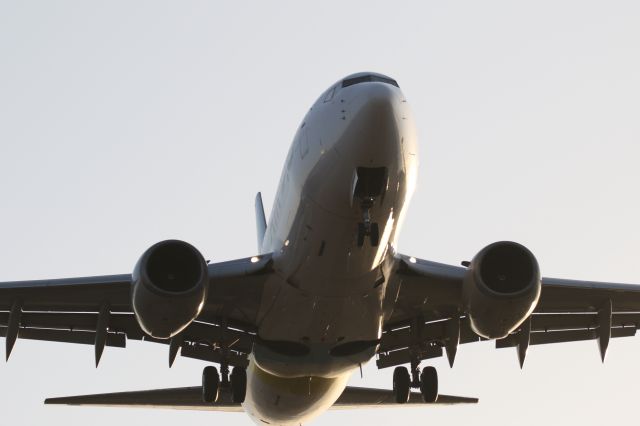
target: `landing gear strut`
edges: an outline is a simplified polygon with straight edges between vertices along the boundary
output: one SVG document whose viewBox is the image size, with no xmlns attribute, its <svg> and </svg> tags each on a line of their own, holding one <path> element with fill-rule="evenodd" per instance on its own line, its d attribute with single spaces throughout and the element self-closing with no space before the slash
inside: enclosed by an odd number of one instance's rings
<svg viewBox="0 0 640 426">
<path fill-rule="evenodd" d="M 370 242 L 372 247 L 378 247 L 380 238 L 378 224 L 371 221 L 371 210 L 377 200 L 383 200 L 388 183 L 388 171 L 386 167 L 357 167 L 353 191 L 353 200 L 359 202 L 362 215 L 362 221 L 358 225 L 357 243 L 358 247 L 364 246 L 365 237 L 369 237 Z"/>
<path fill-rule="evenodd" d="M 438 395 L 438 381 L 437 372 L 435 368 L 431 366 L 423 368 L 421 372 L 417 362 L 411 362 L 411 378 L 407 368 L 402 366 L 395 368 L 393 376 L 393 390 L 394 398 L 397 403 L 405 403 L 409 400 L 411 388 L 419 389 L 424 403 L 431 403 L 436 402 Z"/>
<path fill-rule="evenodd" d="M 208 366 L 203 369 L 202 378 L 202 398 L 204 402 L 211 403 L 215 403 L 218 399 L 220 390 L 226 390 L 230 391 L 231 401 L 235 403 L 243 403 L 245 399 L 247 383 L 247 379 L 246 370 L 241 367 L 234 367 L 230 375 L 228 364 L 224 363 L 221 366 L 221 374 L 218 373 L 218 369 L 213 366 Z"/>
<path fill-rule="evenodd" d="M 371 246 L 375 247 L 379 245 L 379 227 L 378 223 L 372 223 L 371 221 L 370 210 L 373 205 L 375 200 L 373 197 L 363 199 L 361 206 L 363 213 L 363 222 L 358 223 L 357 246 L 361 248 L 364 244 L 365 237 L 369 237 Z"/>
</svg>

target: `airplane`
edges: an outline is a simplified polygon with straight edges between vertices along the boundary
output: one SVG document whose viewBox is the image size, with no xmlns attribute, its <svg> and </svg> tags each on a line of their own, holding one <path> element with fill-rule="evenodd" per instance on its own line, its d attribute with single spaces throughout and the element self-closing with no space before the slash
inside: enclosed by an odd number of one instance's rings
<svg viewBox="0 0 640 426">
<path fill-rule="evenodd" d="M 497 348 L 515 348 L 521 368 L 530 345 L 597 340 L 603 362 L 611 338 L 633 336 L 640 322 L 640 285 L 577 281 L 542 277 L 536 257 L 523 245 L 509 241 L 492 242 L 459 266 L 442 264 L 399 253 L 395 246 L 417 179 L 418 155 L 415 127 L 409 106 L 396 80 L 381 74 L 364 71 L 337 81 L 321 94 L 301 122 L 286 158 L 268 225 L 260 192 L 256 197 L 257 250 L 251 257 L 210 264 L 196 248 L 183 240 L 163 240 L 147 249 L 138 260 L 131 274 L 0 283 L 0 335 L 5 336 L 7 360 L 18 338 L 94 345 L 96 367 L 106 346 L 124 348 L 128 339 L 167 344 L 169 367 L 179 355 L 215 364 L 204 366 L 200 386 L 51 398 L 45 404 L 143 407 L 246 412 L 257 425 L 300 425 L 330 409 L 371 408 L 392 406 L 478 403 L 477 398 L 440 394 L 437 371 L 433 366 L 420 367 L 423 361 L 445 356 L 452 368 L 459 345 L 494 339 Z M 391 390 L 346 386 L 351 374 L 373 358 L 379 369 L 394 367 Z"/>
</svg>

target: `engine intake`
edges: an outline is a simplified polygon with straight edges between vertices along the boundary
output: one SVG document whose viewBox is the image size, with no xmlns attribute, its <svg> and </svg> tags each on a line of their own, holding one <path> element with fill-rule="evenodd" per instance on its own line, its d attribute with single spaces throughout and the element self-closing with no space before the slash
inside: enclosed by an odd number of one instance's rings
<svg viewBox="0 0 640 426">
<path fill-rule="evenodd" d="M 144 270 L 148 277 L 150 282 L 158 289 L 166 292 L 179 294 L 190 290 L 194 288 L 199 284 L 202 277 L 201 258 L 200 254 L 191 246 L 181 242 L 175 241 L 168 241 L 156 245 L 154 249 L 150 251 Z"/>
<path fill-rule="evenodd" d="M 206 262 L 198 250 L 186 242 L 175 240 L 167 240 L 158 243 L 149 248 L 141 257 L 134 268 L 132 290 L 132 305 L 137 320 L 142 329 L 152 337 L 165 339 L 173 337 L 189 325 L 199 314 L 205 302 L 208 288 L 208 274 Z"/>
<path fill-rule="evenodd" d="M 490 339 L 503 338 L 518 328 L 528 317 L 535 308 L 541 294 L 541 281 L 538 263 L 534 256 L 526 247 L 514 242 L 504 241 L 491 244 L 480 251 L 471 262 L 464 279 L 463 297 L 472 328 L 478 335 Z"/>
</svg>

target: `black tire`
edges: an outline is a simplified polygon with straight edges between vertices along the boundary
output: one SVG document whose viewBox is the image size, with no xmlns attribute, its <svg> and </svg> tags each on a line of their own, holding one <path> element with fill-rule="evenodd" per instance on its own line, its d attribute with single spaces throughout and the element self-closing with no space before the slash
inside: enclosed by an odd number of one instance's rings
<svg viewBox="0 0 640 426">
<path fill-rule="evenodd" d="M 420 389 L 424 403 L 432 403 L 437 401 L 438 395 L 438 377 L 437 372 L 435 368 L 431 366 L 422 369 L 420 376 Z"/>
<path fill-rule="evenodd" d="M 213 366 L 208 366 L 203 369 L 202 378 L 202 396 L 203 402 L 208 403 L 213 403 L 217 401 L 219 392 L 220 376 L 219 376 L 217 368 Z"/>
<path fill-rule="evenodd" d="M 232 372 L 230 376 L 232 398 L 232 402 L 237 403 L 243 403 L 245 399 L 247 384 L 247 378 L 246 369 L 238 367 L 234 367 Z"/>
<path fill-rule="evenodd" d="M 364 244 L 365 236 L 366 232 L 365 228 L 364 223 L 358 223 L 357 240 L 357 246 L 361 248 Z"/>
<path fill-rule="evenodd" d="M 372 223 L 371 226 L 370 234 L 370 238 L 371 246 L 376 248 L 379 244 L 379 227 L 378 223 Z"/>
<path fill-rule="evenodd" d="M 408 370 L 406 367 L 395 367 L 393 375 L 393 391 L 394 397 L 396 402 L 402 404 L 408 402 L 410 393 L 410 388 L 411 382 Z"/>
</svg>

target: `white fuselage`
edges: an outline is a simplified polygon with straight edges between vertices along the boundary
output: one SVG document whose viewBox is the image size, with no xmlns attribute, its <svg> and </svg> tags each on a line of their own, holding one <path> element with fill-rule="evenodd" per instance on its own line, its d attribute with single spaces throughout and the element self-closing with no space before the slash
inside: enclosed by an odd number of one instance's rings
<svg viewBox="0 0 640 426">
<path fill-rule="evenodd" d="M 329 88 L 314 104 L 297 131 L 286 161 L 261 249 L 261 253 L 272 253 L 276 277 L 266 283 L 258 319 L 258 337 L 248 370 L 248 386 L 244 408 L 258 424 L 300 424 L 328 409 L 341 394 L 352 371 L 375 355 L 384 319 L 392 308 L 385 296 L 394 261 L 396 238 L 406 206 L 414 189 L 417 169 L 416 137 L 410 110 L 400 89 L 386 82 L 364 82 L 343 88 L 340 81 Z M 358 242 L 359 225 L 365 222 L 365 208 L 356 193 L 366 187 L 363 176 L 372 171 L 384 170 L 383 191 L 375 196 L 367 214 L 379 228 L 379 242 L 376 246 L 368 236 L 361 246 Z"/>
</svg>

